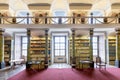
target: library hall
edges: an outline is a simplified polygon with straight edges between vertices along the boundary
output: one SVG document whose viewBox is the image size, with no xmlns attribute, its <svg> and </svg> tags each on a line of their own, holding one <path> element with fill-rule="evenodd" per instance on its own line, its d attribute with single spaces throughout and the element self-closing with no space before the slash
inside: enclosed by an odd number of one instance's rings
<svg viewBox="0 0 120 80">
<path fill-rule="evenodd" d="M 0 0 L 0 80 L 120 80 L 120 0 Z"/>
</svg>

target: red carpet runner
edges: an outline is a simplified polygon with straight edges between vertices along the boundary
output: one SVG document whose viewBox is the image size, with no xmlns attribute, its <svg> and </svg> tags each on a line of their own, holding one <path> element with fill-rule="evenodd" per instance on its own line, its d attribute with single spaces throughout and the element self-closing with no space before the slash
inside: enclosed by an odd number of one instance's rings
<svg viewBox="0 0 120 80">
<path fill-rule="evenodd" d="M 48 69 L 40 71 L 27 71 L 25 70 L 10 78 L 7 80 L 120 80 L 120 69 L 118 68 L 107 68 L 106 72 L 105 70 L 103 70 L 99 71 L 98 69 L 90 70 L 84 70 L 80 71 L 82 70 L 77 70 L 73 69 L 73 70 L 70 68 L 59 69 L 53 68 L 55 69 Z"/>
</svg>

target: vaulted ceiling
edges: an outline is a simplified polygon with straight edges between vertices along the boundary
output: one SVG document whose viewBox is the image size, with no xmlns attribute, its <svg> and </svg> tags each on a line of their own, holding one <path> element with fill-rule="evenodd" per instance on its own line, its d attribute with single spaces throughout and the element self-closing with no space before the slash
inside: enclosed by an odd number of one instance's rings
<svg viewBox="0 0 120 80">
<path fill-rule="evenodd" d="M 88 3 L 93 4 L 98 1 L 109 1 L 107 0 L 66 0 L 70 3 Z M 28 4 L 37 3 L 47 3 L 51 4 L 54 0 L 20 0 L 23 1 Z M 108 0 L 112 3 L 120 3 L 120 0 Z M 0 3 L 9 3 L 9 0 L 0 0 Z M 13 0 L 13 1 L 14 1 L 15 0 Z M 16 1 L 17 1 L 18 0 L 16 0 Z"/>
<path fill-rule="evenodd" d="M 120 0 L 0 0 L 0 11 L 3 10 L 8 10 L 6 9 L 10 10 L 10 7 L 14 13 L 14 11 L 23 10 L 40 10 L 38 11 L 43 10 L 51 10 L 51 8 L 56 8 L 54 9 L 58 8 L 61 9 L 59 8 L 64 9 L 61 7 L 65 7 L 64 8 L 67 6 L 64 6 L 68 4 L 69 8 L 65 8 L 67 9 L 70 10 L 68 9 L 73 10 L 79 10 L 77 11 L 84 10 L 93 10 L 91 11 L 96 10 L 100 10 L 104 11 L 109 12 L 114 9 L 114 10 L 119 11 L 120 11 Z M 51 7 L 52 6 L 54 7 Z"/>
<path fill-rule="evenodd" d="M 119 11 L 120 13 L 120 0 L 0 0 L 0 13 L 2 13 L 6 12 L 6 11 L 11 13 L 11 15 L 13 15 L 19 11 L 23 10 L 24 11 L 38 11 L 38 12 L 42 11 L 49 12 L 51 15 L 51 11 L 53 11 L 57 9 L 61 10 L 62 9 L 69 12 L 74 11 L 79 12 L 83 12 L 98 11 L 106 12 L 107 13 L 114 12 L 114 11 L 118 13 Z M 83 34 L 83 32 L 79 33 L 82 34 Z M 78 32 L 80 32 L 79 30 Z"/>
</svg>

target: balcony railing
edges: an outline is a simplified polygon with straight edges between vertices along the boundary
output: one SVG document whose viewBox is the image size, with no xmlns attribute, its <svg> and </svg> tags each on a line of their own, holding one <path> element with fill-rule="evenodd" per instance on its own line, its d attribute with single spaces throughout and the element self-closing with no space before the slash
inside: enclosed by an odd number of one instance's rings
<svg viewBox="0 0 120 80">
<path fill-rule="evenodd" d="M 29 17 L 0 17 L 0 24 L 115 24 L 120 23 L 120 17 L 61 17 L 63 16 L 59 17 L 31 17 L 27 16 Z"/>
</svg>

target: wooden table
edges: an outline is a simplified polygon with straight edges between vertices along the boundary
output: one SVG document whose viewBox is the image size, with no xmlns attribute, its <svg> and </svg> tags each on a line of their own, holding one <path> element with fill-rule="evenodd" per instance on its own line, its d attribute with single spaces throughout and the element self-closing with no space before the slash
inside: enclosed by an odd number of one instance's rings
<svg viewBox="0 0 120 80">
<path fill-rule="evenodd" d="M 32 65 L 38 65 L 38 71 L 40 69 L 41 61 L 30 61 L 27 63 L 31 66 Z"/>
<path fill-rule="evenodd" d="M 18 59 L 9 61 L 11 64 L 11 68 L 15 68 L 16 65 L 22 65 L 22 64 L 24 60 L 25 59 Z"/>
<path fill-rule="evenodd" d="M 84 63 L 85 64 L 89 64 L 89 65 L 93 63 L 93 61 L 87 60 L 80 60 L 79 64 L 80 63 L 79 65 L 82 64 L 82 70 L 83 68 Z M 80 69 L 80 66 L 79 67 Z"/>
</svg>

